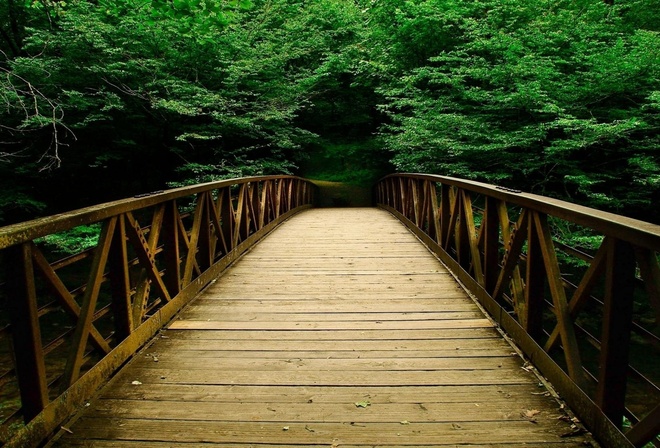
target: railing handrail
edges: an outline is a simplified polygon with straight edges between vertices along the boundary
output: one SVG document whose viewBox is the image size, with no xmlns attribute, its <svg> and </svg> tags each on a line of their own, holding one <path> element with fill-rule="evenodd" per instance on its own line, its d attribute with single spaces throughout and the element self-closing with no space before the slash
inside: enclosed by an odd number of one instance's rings
<svg viewBox="0 0 660 448">
<path fill-rule="evenodd" d="M 498 199 L 504 200 L 511 204 L 515 204 L 570 221 L 577 224 L 594 229 L 606 235 L 613 236 L 628 242 L 660 251 L 660 225 L 580 205 L 562 200 L 520 191 L 512 191 L 508 188 L 476 181 L 438 175 L 418 173 L 398 173 L 385 176 L 380 181 L 393 177 L 403 176 L 416 179 L 434 181 L 466 189 Z"/>
<path fill-rule="evenodd" d="M 289 175 L 270 175 L 235 178 L 192 185 L 137 195 L 131 198 L 127 198 L 94 205 L 70 211 L 0 227 L 0 250 L 48 235 L 64 231 L 79 226 L 94 223 L 115 215 L 130 212 L 202 192 L 240 184 L 269 180 L 286 179 L 306 180 L 300 177 Z"/>
</svg>

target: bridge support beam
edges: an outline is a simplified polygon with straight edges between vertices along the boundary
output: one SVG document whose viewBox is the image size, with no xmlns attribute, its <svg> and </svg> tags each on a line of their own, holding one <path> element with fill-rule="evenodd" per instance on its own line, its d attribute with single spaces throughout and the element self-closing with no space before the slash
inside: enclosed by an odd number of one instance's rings
<svg viewBox="0 0 660 448">
<path fill-rule="evenodd" d="M 613 423 L 621 428 L 625 407 L 626 379 L 629 361 L 629 345 L 633 316 L 633 295 L 635 279 L 635 261 L 634 250 L 630 244 L 614 239 L 608 239 L 606 277 L 603 324 L 601 343 L 601 351 L 599 379 L 596 395 L 596 403 Z"/>
<path fill-rule="evenodd" d="M 15 293 L 8 298 L 8 308 L 12 324 L 11 329 L 12 339 L 24 419 L 27 423 L 45 408 L 49 401 L 44 358 L 39 322 L 37 298 L 32 257 L 32 243 L 25 243 L 8 249 L 6 256 L 14 261 L 9 263 L 8 281 L 12 286 L 11 290 Z"/>
</svg>

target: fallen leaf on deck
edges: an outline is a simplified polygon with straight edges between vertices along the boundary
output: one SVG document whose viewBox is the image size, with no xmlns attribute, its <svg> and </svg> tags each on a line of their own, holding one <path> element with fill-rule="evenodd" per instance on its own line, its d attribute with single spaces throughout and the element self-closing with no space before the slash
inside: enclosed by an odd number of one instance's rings
<svg viewBox="0 0 660 448">
<path fill-rule="evenodd" d="M 284 431 L 288 431 L 290 428 L 289 426 L 285 426 L 281 429 Z"/>
<path fill-rule="evenodd" d="M 368 401 L 361 401 L 355 403 L 355 406 L 361 408 L 366 408 L 372 404 Z"/>
<path fill-rule="evenodd" d="M 527 418 L 529 422 L 533 423 L 537 423 L 535 416 L 541 412 L 542 411 L 536 410 L 527 410 L 521 413 L 521 417 Z"/>
<path fill-rule="evenodd" d="M 405 420 L 403 421 L 401 421 L 400 424 L 403 425 L 409 425 L 410 423 L 409 421 Z"/>
<path fill-rule="evenodd" d="M 536 410 L 526 410 L 522 415 L 527 418 L 532 418 L 540 413 L 542 411 Z"/>
<path fill-rule="evenodd" d="M 142 383 L 140 381 L 136 380 L 134 382 L 133 380 L 131 384 L 134 385 L 141 385 Z"/>
</svg>

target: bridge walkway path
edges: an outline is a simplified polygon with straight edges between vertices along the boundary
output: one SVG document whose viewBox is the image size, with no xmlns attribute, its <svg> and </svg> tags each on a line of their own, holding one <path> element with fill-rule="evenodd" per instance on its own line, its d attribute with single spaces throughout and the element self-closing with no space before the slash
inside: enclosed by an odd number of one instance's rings
<svg viewBox="0 0 660 448">
<path fill-rule="evenodd" d="M 268 447 L 319 446 L 332 447 L 383 446 L 589 446 L 594 443 L 588 436 L 572 434 L 572 423 L 561 406 L 438 260 L 390 214 L 377 209 L 314 209 L 293 217 L 249 252 L 199 296 L 101 391 L 86 409 L 65 426 L 51 446 L 139 447 L 248 446 Z"/>
</svg>

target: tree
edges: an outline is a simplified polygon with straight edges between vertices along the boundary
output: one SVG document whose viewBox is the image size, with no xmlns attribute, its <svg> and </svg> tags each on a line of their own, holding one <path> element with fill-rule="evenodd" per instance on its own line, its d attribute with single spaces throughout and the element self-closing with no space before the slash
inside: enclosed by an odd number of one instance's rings
<svg viewBox="0 0 660 448">
<path fill-rule="evenodd" d="M 356 9 L 350 1 L 292 2 L 281 0 L 219 2 L 208 0 L 123 0 L 76 1 L 44 3 L 57 8 L 50 14 L 51 22 L 35 28 L 23 39 L 23 56 L 10 58 L 5 73 L 3 123 L 11 123 L 3 134 L 20 148 L 25 158 L 8 160 L 7 171 L 18 165 L 27 166 L 26 159 L 46 170 L 40 174 L 20 175 L 18 184 L 30 184 L 44 203 L 57 203 L 54 193 L 67 200 L 63 208 L 164 187 L 165 183 L 186 183 L 225 177 L 293 171 L 304 154 L 304 147 L 317 138 L 299 118 L 301 112 L 315 107 L 314 99 L 322 96 L 339 70 L 342 50 L 353 43 Z M 29 13 L 43 13 L 41 7 Z"/>
<path fill-rule="evenodd" d="M 592 206 L 648 217 L 653 199 L 660 186 L 658 155 L 658 117 L 654 98 L 660 86 L 660 37 L 657 32 L 626 28 L 622 10 L 599 1 L 551 2 L 541 0 L 456 3 L 442 0 L 407 2 L 399 14 L 401 29 L 416 30 L 406 41 L 410 44 L 431 32 L 428 24 L 436 29 L 440 44 L 426 60 L 405 61 L 397 68 L 401 73 L 380 89 L 388 99 L 382 106 L 392 121 L 383 128 L 384 141 L 395 154 L 394 163 L 402 170 L 435 172 L 479 179 L 584 202 Z"/>
</svg>

